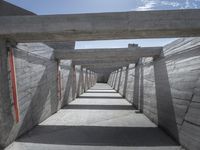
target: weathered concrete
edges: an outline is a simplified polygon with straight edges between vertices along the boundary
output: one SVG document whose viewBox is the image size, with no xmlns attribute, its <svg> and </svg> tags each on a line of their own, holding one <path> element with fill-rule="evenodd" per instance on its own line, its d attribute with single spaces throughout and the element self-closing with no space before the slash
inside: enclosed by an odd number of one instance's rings
<svg viewBox="0 0 200 150">
<path fill-rule="evenodd" d="M 137 112 L 130 103 L 129 103 L 107 85 L 103 84 L 97 84 L 70 104 L 59 111 L 40 124 L 35 128 L 20 138 L 15 142 L 5 149 L 8 150 L 33 150 L 53 150 L 57 149 L 62 150 L 66 149 L 71 150 L 76 150 L 80 149 L 85 150 L 105 150 L 127 150 L 131 149 L 138 150 L 180 150 L 180 147 L 144 115 Z"/>
<path fill-rule="evenodd" d="M 15 118 L 13 114 L 12 107 L 13 109 L 12 102 L 10 95 L 9 82 L 9 77 L 8 60 L 7 44 L 6 41 L 0 40 L 0 71 L 1 69 L 0 78 L 0 134 L 0 148 L 6 146 L 8 135 L 9 137 L 9 132 L 12 128 L 15 123 Z"/>
<path fill-rule="evenodd" d="M 143 110 L 144 114 L 154 122 L 164 129 L 169 134 L 177 140 L 187 149 L 196 150 L 200 149 L 200 141 L 199 136 L 200 131 L 199 114 L 200 114 L 199 103 L 200 96 L 199 92 L 200 60 L 200 53 L 199 48 L 200 38 L 186 38 L 182 39 L 179 39 L 165 46 L 163 50 L 163 57 L 155 59 L 149 58 L 145 58 L 134 66 L 132 68 L 129 64 L 129 71 L 130 73 L 128 77 L 129 93 L 133 94 L 126 94 L 126 99 L 130 101 L 142 111 Z M 119 92 L 123 95 L 123 90 L 124 84 L 121 84 Z M 125 70 L 123 70 L 122 77 L 122 81 L 126 80 L 125 79 Z"/>
<path fill-rule="evenodd" d="M 79 70 L 80 69 L 76 68 L 76 80 L 73 80 L 73 74 L 72 65 L 71 61 L 64 60 L 60 62 L 60 70 L 58 67 L 57 62 L 53 59 L 53 49 L 41 43 L 22 43 L 17 45 L 17 48 L 14 48 L 14 53 L 15 65 L 17 84 L 17 90 L 19 109 L 19 115 L 20 119 L 18 123 L 15 120 L 15 113 L 13 104 L 10 93 L 11 93 L 11 89 L 9 87 L 10 80 L 9 77 L 9 70 L 7 62 L 8 53 L 6 48 L 5 41 L 1 41 L 0 47 L 1 45 L 0 66 L 1 64 L 0 85 L 0 122 L 1 120 L 0 129 L 0 146 L 4 147 L 14 140 L 17 137 L 23 134 L 32 128 L 39 123 L 47 118 L 58 110 L 65 105 L 66 105 L 74 99 L 76 98 L 78 89 L 72 87 L 77 87 L 78 83 L 79 75 Z M 60 71 L 60 76 L 58 79 L 58 70 Z M 62 84 L 59 86 L 58 81 Z"/>
<path fill-rule="evenodd" d="M 174 10 L 154 11 L 132 12 L 109 13 L 89 14 L 81 14 L 59 15 L 31 16 L 0 17 L 0 38 L 10 38 L 16 40 L 17 42 L 32 41 L 60 41 L 73 40 L 71 41 L 80 40 L 114 39 L 133 38 L 145 38 L 178 37 L 192 37 L 200 35 L 200 23 L 199 19 L 200 15 L 200 10 L 196 9 L 197 10 Z M 25 29 L 29 29 L 28 31 Z"/>
<path fill-rule="evenodd" d="M 109 64 L 107 65 L 114 64 L 120 64 L 131 63 L 135 63 L 135 60 L 131 59 L 133 60 L 129 59 L 131 60 L 125 60 L 127 59 L 123 60 L 118 61 L 120 60 L 116 60 L 110 59 L 112 60 L 81 60 L 79 61 L 75 60 L 74 59 L 73 64 L 78 65 L 94 65 Z"/>
<path fill-rule="evenodd" d="M 104 49 L 81 49 L 71 50 L 69 51 L 65 49 L 61 50 L 56 49 L 54 52 L 55 57 L 58 59 L 62 59 L 81 60 L 110 60 L 114 59 L 115 60 L 119 58 L 121 59 L 123 58 L 125 59 L 132 58 L 132 60 L 136 60 L 141 57 L 152 57 L 160 55 L 161 51 L 162 51 L 162 47 L 136 47 L 131 48 L 122 48 Z"/>
<path fill-rule="evenodd" d="M 126 96 L 127 88 L 127 83 L 129 70 L 129 66 L 127 66 L 126 69 L 125 78 L 124 85 L 123 92 L 122 96 L 125 97 Z"/>
</svg>

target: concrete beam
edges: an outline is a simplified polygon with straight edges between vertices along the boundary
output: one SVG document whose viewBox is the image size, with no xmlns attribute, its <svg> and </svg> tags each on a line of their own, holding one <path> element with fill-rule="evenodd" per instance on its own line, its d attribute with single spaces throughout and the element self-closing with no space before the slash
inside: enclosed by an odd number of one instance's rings
<svg viewBox="0 0 200 150">
<path fill-rule="evenodd" d="M 112 63 L 106 64 L 108 63 L 97 64 L 83 65 L 81 66 L 84 68 L 92 69 L 95 68 L 108 68 L 117 67 L 121 67 L 129 65 L 129 63 L 123 63 L 117 62 L 119 63 L 111 64 Z"/>
<path fill-rule="evenodd" d="M 119 69 L 120 68 L 122 67 L 111 67 L 109 68 L 92 68 L 88 69 L 96 73 L 110 73 L 114 71 Z"/>
<path fill-rule="evenodd" d="M 152 57 L 160 55 L 161 51 L 162 51 L 162 47 L 137 47 L 135 48 L 121 48 L 103 49 L 80 49 L 68 51 L 64 50 L 55 50 L 54 52 L 55 58 L 60 59 L 80 60 L 113 60 L 125 58 L 131 58 L 135 60 L 136 58 L 136 60 L 141 57 Z"/>
<path fill-rule="evenodd" d="M 46 42 L 44 43 L 54 49 L 65 49 L 65 51 L 70 50 L 75 48 L 75 41 L 67 41 L 63 42 Z"/>
<path fill-rule="evenodd" d="M 200 9 L 194 9 L 192 10 L 168 10 L 156 11 L 128 12 L 108 13 L 86 14 L 53 15 L 31 16 L 18 16 L 0 17 L 0 38 L 10 38 L 16 40 L 17 42 L 50 41 L 83 40 L 115 39 L 142 38 L 152 38 L 175 37 L 191 37 L 200 36 Z"/>
<path fill-rule="evenodd" d="M 72 62 L 74 63 L 72 64 L 77 65 L 92 65 L 90 64 L 94 65 L 109 64 L 116 64 L 123 63 L 127 63 L 132 64 L 130 63 L 135 63 L 138 61 L 132 60 L 120 60 L 122 61 L 116 60 L 76 60 Z"/>
</svg>

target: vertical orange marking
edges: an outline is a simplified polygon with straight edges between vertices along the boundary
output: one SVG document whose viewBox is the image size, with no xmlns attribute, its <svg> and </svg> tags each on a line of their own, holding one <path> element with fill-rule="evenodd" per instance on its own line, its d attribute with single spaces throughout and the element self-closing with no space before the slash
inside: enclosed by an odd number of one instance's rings
<svg viewBox="0 0 200 150">
<path fill-rule="evenodd" d="M 16 76 L 15 67 L 14 58 L 13 49 L 9 48 L 9 56 L 8 60 L 9 58 L 10 72 L 11 83 L 12 89 L 12 96 L 14 104 L 14 108 L 15 112 L 16 122 L 19 122 L 19 109 L 18 100 L 17 91 Z"/>
</svg>

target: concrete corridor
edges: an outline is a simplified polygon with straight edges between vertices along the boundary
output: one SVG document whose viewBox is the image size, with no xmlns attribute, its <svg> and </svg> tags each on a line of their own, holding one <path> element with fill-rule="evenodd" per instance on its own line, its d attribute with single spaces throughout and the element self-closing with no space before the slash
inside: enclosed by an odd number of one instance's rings
<svg viewBox="0 0 200 150">
<path fill-rule="evenodd" d="M 180 148 L 174 141 L 153 123 L 145 116 L 134 109 L 132 105 L 124 99 L 114 90 L 108 84 L 97 84 L 67 106 L 63 108 L 33 129 L 18 139 L 5 150 L 134 150 L 150 150 L 148 149 L 157 150 L 179 150 Z"/>
</svg>

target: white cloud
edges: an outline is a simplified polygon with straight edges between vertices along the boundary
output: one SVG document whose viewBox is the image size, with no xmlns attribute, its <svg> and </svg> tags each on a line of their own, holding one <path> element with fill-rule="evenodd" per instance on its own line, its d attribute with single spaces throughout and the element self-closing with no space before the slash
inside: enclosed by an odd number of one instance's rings
<svg viewBox="0 0 200 150">
<path fill-rule="evenodd" d="M 144 5 L 137 8 L 136 9 L 137 11 L 141 11 L 152 10 L 154 7 L 156 3 L 155 1 L 144 1 Z"/>
<path fill-rule="evenodd" d="M 190 6 L 189 0 L 186 0 L 185 8 L 189 8 Z"/>
<path fill-rule="evenodd" d="M 180 5 L 181 4 L 177 2 L 167 1 L 161 1 L 161 5 L 166 5 L 174 7 L 179 7 Z"/>
</svg>

